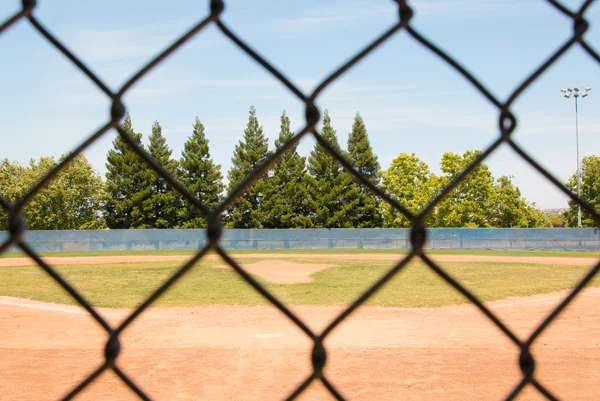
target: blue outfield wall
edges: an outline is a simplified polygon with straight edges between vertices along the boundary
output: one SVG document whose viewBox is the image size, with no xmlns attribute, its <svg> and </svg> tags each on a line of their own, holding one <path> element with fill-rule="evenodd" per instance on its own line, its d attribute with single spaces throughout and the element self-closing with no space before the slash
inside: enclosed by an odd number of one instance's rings
<svg viewBox="0 0 600 401">
<path fill-rule="evenodd" d="M 229 229 L 223 232 L 221 244 L 225 249 L 319 249 L 323 248 L 404 249 L 410 248 L 410 229 L 294 229 L 286 230 L 264 229 L 259 230 Z M 428 230 L 427 248 L 434 249 L 545 250 L 600 250 L 600 230 L 563 228 L 545 229 L 469 229 L 435 228 Z M 206 230 L 100 230 L 96 231 L 26 231 L 23 238 L 36 250 L 42 252 L 120 250 L 190 250 L 202 248 L 206 242 Z M 7 232 L 0 232 L 0 241 L 3 242 L 9 238 Z"/>
</svg>

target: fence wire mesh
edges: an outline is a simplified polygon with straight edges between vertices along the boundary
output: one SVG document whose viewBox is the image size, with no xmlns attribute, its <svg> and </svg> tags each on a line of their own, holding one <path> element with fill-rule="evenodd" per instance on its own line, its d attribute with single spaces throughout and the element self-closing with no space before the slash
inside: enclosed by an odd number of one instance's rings
<svg viewBox="0 0 600 401">
<path fill-rule="evenodd" d="M 423 248 L 426 240 L 425 217 L 471 172 L 494 152 L 501 144 L 506 143 L 524 160 L 591 215 L 596 224 L 600 227 L 600 215 L 589 205 L 569 190 L 530 156 L 525 150 L 515 143 L 512 136 L 517 126 L 517 121 L 510 108 L 517 98 L 571 47 L 578 45 L 600 64 L 600 56 L 584 38 L 589 26 L 584 15 L 595 0 L 586 0 L 577 11 L 572 11 L 556 0 L 544 0 L 549 5 L 573 21 L 573 34 L 535 70 L 521 82 L 505 101 L 498 99 L 458 61 L 411 26 L 413 8 L 407 1 L 395 0 L 398 8 L 398 22 L 353 56 L 322 81 L 312 93 L 305 94 L 275 66 L 248 45 L 220 19 L 226 7 L 223 0 L 209 0 L 209 14 L 136 73 L 116 92 L 112 90 L 42 24 L 35 16 L 36 0 L 23 0 L 21 10 L 0 25 L 0 35 L 14 24 L 28 21 L 33 28 L 89 78 L 111 101 L 110 120 L 75 149 L 35 186 L 13 204 L 0 195 L 0 207 L 8 214 L 10 238 L 0 246 L 0 257 L 9 247 L 17 246 L 66 291 L 103 327 L 107 334 L 104 363 L 68 393 L 62 400 L 71 400 L 105 371 L 110 369 L 143 400 L 151 399 L 115 362 L 121 350 L 119 336 L 145 310 L 187 273 L 211 250 L 217 253 L 252 287 L 278 309 L 309 337 L 313 344 L 311 357 L 313 371 L 286 399 L 296 399 L 314 380 L 319 380 L 338 401 L 346 399 L 324 373 L 327 357 L 324 340 L 343 321 L 416 257 L 421 258 L 430 269 L 471 302 L 505 334 L 520 352 L 518 364 L 523 376 L 515 387 L 507 390 L 506 400 L 513 400 L 529 383 L 550 401 L 558 398 L 535 378 L 535 359 L 529 349 L 541 334 L 573 300 L 600 269 L 600 262 L 591 268 L 564 300 L 550 313 L 528 338 L 520 338 L 512 331 L 473 294 L 429 257 Z M 280 156 L 307 135 L 312 135 L 320 145 L 349 171 L 357 181 L 411 220 L 411 250 L 390 270 L 356 299 L 320 333 L 314 332 L 284 304 L 247 273 L 220 245 L 221 229 L 220 216 L 237 198 L 276 163 Z M 27 225 L 21 213 L 29 201 L 79 154 L 112 129 L 154 170 L 187 200 L 207 216 L 208 244 L 190 260 L 182 266 L 117 327 L 112 327 L 81 294 L 36 253 L 22 237 Z M 498 111 L 499 136 L 486 150 L 436 195 L 419 214 L 412 213 L 398 200 L 387 194 L 362 175 L 332 146 L 322 137 L 316 127 L 321 115 L 315 103 L 322 91 L 375 49 L 400 31 L 404 31 L 412 38 L 451 66 L 476 88 Z M 127 112 L 121 100 L 130 88 L 151 70 L 209 25 L 214 25 L 244 53 L 269 72 L 305 104 L 305 127 L 251 174 L 213 210 L 206 206 L 171 175 L 131 138 L 118 124 Z"/>
</svg>

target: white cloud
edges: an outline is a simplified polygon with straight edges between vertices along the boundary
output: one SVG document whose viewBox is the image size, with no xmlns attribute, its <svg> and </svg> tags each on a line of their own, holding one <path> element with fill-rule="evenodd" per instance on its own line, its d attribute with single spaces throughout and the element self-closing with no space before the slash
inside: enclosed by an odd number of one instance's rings
<svg viewBox="0 0 600 401">
<path fill-rule="evenodd" d="M 376 124 L 378 130 L 385 130 L 389 125 L 389 128 L 397 127 L 399 123 L 406 123 L 410 122 L 438 127 L 450 127 L 479 129 L 484 133 L 497 133 L 495 118 L 493 114 L 479 113 L 467 113 L 461 110 L 453 110 L 449 108 L 441 108 L 433 107 L 402 107 L 390 109 L 361 109 L 361 115 L 371 121 L 370 126 Z"/>
<path fill-rule="evenodd" d="M 341 80 L 338 84 L 334 84 L 336 92 L 347 93 L 359 93 L 372 92 L 379 93 L 386 92 L 386 95 L 389 95 L 389 92 L 406 92 L 410 90 L 411 92 L 415 92 L 416 85 L 405 85 L 383 84 L 361 84 L 353 82 L 350 82 L 346 80 Z"/>
<path fill-rule="evenodd" d="M 174 85 L 184 87 L 189 87 L 190 85 L 200 87 L 213 87 L 220 88 L 231 87 L 235 88 L 246 87 L 276 87 L 281 84 L 275 79 L 210 79 L 198 80 L 194 79 L 184 80 L 174 80 L 169 82 L 169 85 Z"/>
<path fill-rule="evenodd" d="M 171 95 L 191 92 L 200 88 L 212 88 L 221 89 L 230 88 L 234 89 L 241 88 L 250 88 L 273 89 L 282 86 L 277 80 L 259 79 L 254 80 L 250 79 L 238 79 L 192 80 L 153 79 L 150 84 L 143 82 L 135 86 L 125 94 L 124 99 L 126 103 L 132 101 L 141 102 L 151 102 L 156 98 L 164 99 L 164 95 Z M 96 90 L 90 90 L 79 83 L 75 84 L 65 80 L 62 93 L 54 99 L 62 104 L 71 105 L 78 105 L 94 103 L 99 104 L 105 104 L 108 100 L 103 94 Z M 264 98 L 279 98 L 283 96 L 276 93 L 271 94 L 267 93 L 261 93 L 258 97 L 253 93 L 251 99 Z"/>
<path fill-rule="evenodd" d="M 294 17 L 283 18 L 267 25 L 272 29 L 282 33 L 297 34 L 330 28 L 338 24 L 350 23 L 371 18 L 379 18 L 383 15 L 390 15 L 397 19 L 398 11 L 398 6 L 391 1 L 379 1 L 376 6 L 365 6 L 363 2 L 356 2 L 340 1 L 333 5 L 313 9 Z M 500 17 L 509 17 L 539 15 L 551 11 L 550 7 L 535 0 L 415 0 L 408 2 L 417 15 L 450 17 L 455 18 L 466 18 L 487 16 Z"/>
<path fill-rule="evenodd" d="M 544 123 L 539 125 L 535 124 L 531 127 L 516 131 L 515 135 L 533 135 L 556 134 L 574 133 L 575 128 L 575 124 L 557 124 L 549 125 L 546 120 Z M 600 132 L 600 121 L 595 123 L 591 123 L 579 124 L 579 135 L 585 135 Z"/>
<path fill-rule="evenodd" d="M 170 76 L 157 76 L 150 80 L 142 80 L 125 94 L 125 102 L 134 101 L 152 102 L 156 96 L 172 95 L 196 92 L 200 89 L 213 89 L 221 91 L 230 90 L 235 90 L 237 99 L 246 98 L 253 100 L 262 99 L 288 99 L 294 97 L 277 78 L 243 79 L 175 79 Z M 367 97 L 371 99 L 384 99 L 400 96 L 438 96 L 449 92 L 431 91 L 412 85 L 398 85 L 342 80 L 332 85 L 319 100 L 323 99 L 328 103 L 348 100 L 354 101 L 354 96 Z M 61 83 L 62 93 L 59 100 L 66 104 L 81 104 L 94 103 L 103 104 L 106 98 L 96 89 L 92 90 L 78 82 L 66 79 Z M 307 95 L 319 84 L 320 79 L 309 77 L 300 77 L 291 80 L 296 86 Z M 331 92 L 333 96 L 326 94 Z"/>
<path fill-rule="evenodd" d="M 58 94 L 54 99 L 59 103 L 66 105 L 80 105 L 93 103 L 100 104 L 104 103 L 105 104 L 110 103 L 110 101 L 104 94 L 98 93 L 94 93 L 90 91 L 83 92 L 71 91 L 64 94 Z"/>
<path fill-rule="evenodd" d="M 442 15 L 446 17 L 455 17 L 464 18 L 488 16 L 499 17 L 510 17 L 538 15 L 547 12 L 550 7 L 536 0 L 433 0 L 431 1 L 414 1 L 410 2 L 416 13 L 426 15 Z"/>
<path fill-rule="evenodd" d="M 174 20 L 158 23 L 123 28 L 105 29 L 81 29 L 77 27 L 72 35 L 77 38 L 73 47 L 85 58 L 98 61 L 106 61 L 121 60 L 143 56 L 149 56 L 159 53 L 170 43 L 178 38 L 189 28 L 189 24 L 180 20 Z M 220 46 L 225 40 L 216 34 L 210 27 L 204 31 L 197 34 L 188 45 L 204 48 L 212 48 Z"/>
<path fill-rule="evenodd" d="M 312 31 L 340 23 L 346 23 L 378 16 L 397 13 L 397 7 L 390 1 L 386 7 L 385 2 L 381 2 L 382 6 L 374 7 L 365 7 L 359 3 L 348 4 L 348 2 L 338 3 L 338 6 L 321 7 L 302 14 L 298 16 L 280 19 L 267 25 L 273 30 L 284 33 L 302 33 Z"/>
<path fill-rule="evenodd" d="M 159 95 L 192 92 L 202 88 L 210 88 L 223 90 L 230 89 L 242 91 L 235 94 L 238 98 L 245 97 L 243 89 L 262 89 L 258 94 L 254 91 L 248 92 L 247 96 L 253 99 L 273 99 L 294 97 L 287 90 L 283 92 L 279 89 L 285 88 L 283 84 L 274 78 L 258 79 L 172 79 L 168 78 L 160 81 L 153 80 L 154 86 L 147 86 L 143 84 L 127 93 L 126 99 L 147 100 L 154 95 Z M 350 99 L 347 95 L 353 95 L 383 97 L 393 96 L 403 94 L 420 95 L 439 95 L 439 92 L 417 92 L 412 89 L 416 86 L 406 85 L 367 84 L 343 81 L 335 84 L 335 93 L 345 95 L 336 98 L 328 97 L 327 100 L 340 100 L 345 98 Z M 300 78 L 292 81 L 308 95 L 310 91 L 306 88 L 314 89 L 319 80 L 310 78 Z"/>
<path fill-rule="evenodd" d="M 80 48 L 82 53 L 86 56 L 98 60 L 106 60 L 135 57 L 143 55 L 147 55 L 156 51 L 156 43 L 165 41 L 172 37 L 172 33 L 167 31 L 172 31 L 172 26 L 166 23 L 162 23 L 155 26 L 149 25 L 108 30 L 84 30 L 77 32 L 78 40 L 75 45 L 76 48 Z"/>
</svg>

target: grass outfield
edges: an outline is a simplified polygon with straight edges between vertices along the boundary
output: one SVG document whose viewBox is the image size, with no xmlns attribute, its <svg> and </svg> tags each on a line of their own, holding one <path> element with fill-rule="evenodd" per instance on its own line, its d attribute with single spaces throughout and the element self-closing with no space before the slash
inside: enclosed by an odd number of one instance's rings
<svg viewBox="0 0 600 401">
<path fill-rule="evenodd" d="M 533 264 L 479 263 L 445 263 L 442 267 L 475 293 L 484 301 L 502 299 L 513 296 L 528 296 L 572 288 L 589 268 L 578 266 L 560 266 Z M 79 265 L 57 266 L 58 271 L 96 306 L 105 307 L 133 307 L 139 304 L 180 266 L 181 262 L 155 262 L 151 263 L 119 263 L 99 265 Z M 323 262 L 337 266 L 312 274 L 313 282 L 309 283 L 278 285 L 259 280 L 287 304 L 346 304 L 354 299 L 391 266 L 390 261 L 325 261 L 312 258 L 310 260 L 294 259 L 294 263 L 316 263 Z M 267 302 L 253 290 L 233 270 L 209 268 L 224 263 L 218 260 L 207 260 L 198 265 L 159 300 L 158 305 L 167 306 L 183 306 L 217 304 L 238 305 L 255 305 Z M 437 307 L 468 302 L 435 275 L 421 262 L 412 262 L 369 301 L 370 305 L 393 307 Z M 64 304 L 74 304 L 73 300 L 38 267 L 0 267 L 0 295 L 17 297 Z M 256 259 L 239 258 L 239 262 L 245 264 L 257 263 Z M 596 279 L 589 285 L 600 286 L 600 279 Z"/>
<path fill-rule="evenodd" d="M 429 254 L 435 255 L 439 254 L 446 255 L 472 255 L 505 256 L 577 257 L 588 258 L 596 258 L 600 257 L 600 251 L 579 251 L 557 250 L 474 250 L 452 249 L 432 249 L 425 251 Z M 235 255 L 252 254 L 298 254 L 300 253 L 309 255 L 328 254 L 396 254 L 400 255 L 409 253 L 407 249 L 357 249 L 351 248 L 345 249 L 339 248 L 337 249 L 269 249 L 229 250 L 228 252 Z M 94 251 L 72 252 L 45 252 L 39 253 L 43 256 L 64 257 L 109 256 L 150 255 L 191 255 L 197 252 L 193 250 L 126 250 L 122 251 Z M 11 258 L 26 257 L 25 253 L 17 252 L 12 252 L 8 253 L 3 253 L 0 257 L 5 258 Z"/>
</svg>

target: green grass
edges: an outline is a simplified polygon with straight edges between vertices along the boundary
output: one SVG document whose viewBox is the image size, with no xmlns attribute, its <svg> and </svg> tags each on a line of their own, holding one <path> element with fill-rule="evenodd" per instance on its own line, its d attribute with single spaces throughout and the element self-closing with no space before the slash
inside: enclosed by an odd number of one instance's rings
<svg viewBox="0 0 600 401">
<path fill-rule="evenodd" d="M 512 296 L 526 296 L 557 291 L 572 288 L 588 269 L 584 267 L 529 264 L 476 263 L 442 263 L 445 269 L 484 301 L 502 299 Z M 57 266 L 57 270 L 95 305 L 102 307 L 133 307 L 139 304 L 180 266 L 180 262 L 155 262 L 151 263 L 119 263 L 100 265 L 79 265 Z M 388 261 L 334 261 L 337 266 L 314 274 L 312 283 L 277 285 L 258 280 L 287 304 L 348 304 L 392 266 Z M 169 306 L 183 306 L 216 304 L 239 305 L 266 304 L 265 300 L 252 289 L 233 270 L 209 268 L 224 263 L 218 260 L 207 260 L 198 265 L 159 300 L 158 305 Z M 422 262 L 414 262 L 409 265 L 370 300 L 368 304 L 390 307 L 437 307 L 468 302 L 434 274 Z M 74 304 L 73 300 L 38 267 L 0 267 L 0 295 L 11 296 L 65 304 Z M 299 263 L 325 263 L 332 264 L 332 260 L 311 260 L 292 260 Z M 240 263 L 251 264 L 258 260 L 239 258 Z M 591 286 L 600 286 L 599 279 L 592 281 Z"/>
<path fill-rule="evenodd" d="M 433 249 L 425 251 L 429 254 L 460 255 L 516 256 L 543 256 L 597 258 L 600 257 L 600 251 L 563 251 L 551 250 L 547 251 L 537 250 L 474 250 L 452 249 Z M 262 254 L 266 253 L 273 254 L 305 254 L 309 255 L 328 254 L 407 254 L 409 250 L 403 249 L 341 249 L 265 249 L 233 250 L 227 251 L 233 254 L 239 255 L 250 254 Z M 41 256 L 70 257 L 103 256 L 108 256 L 151 255 L 191 255 L 197 252 L 193 250 L 126 250 L 122 251 L 94 251 L 72 252 L 42 252 Z M 3 253 L 0 257 L 7 258 L 23 257 L 27 256 L 20 252 Z"/>
</svg>

